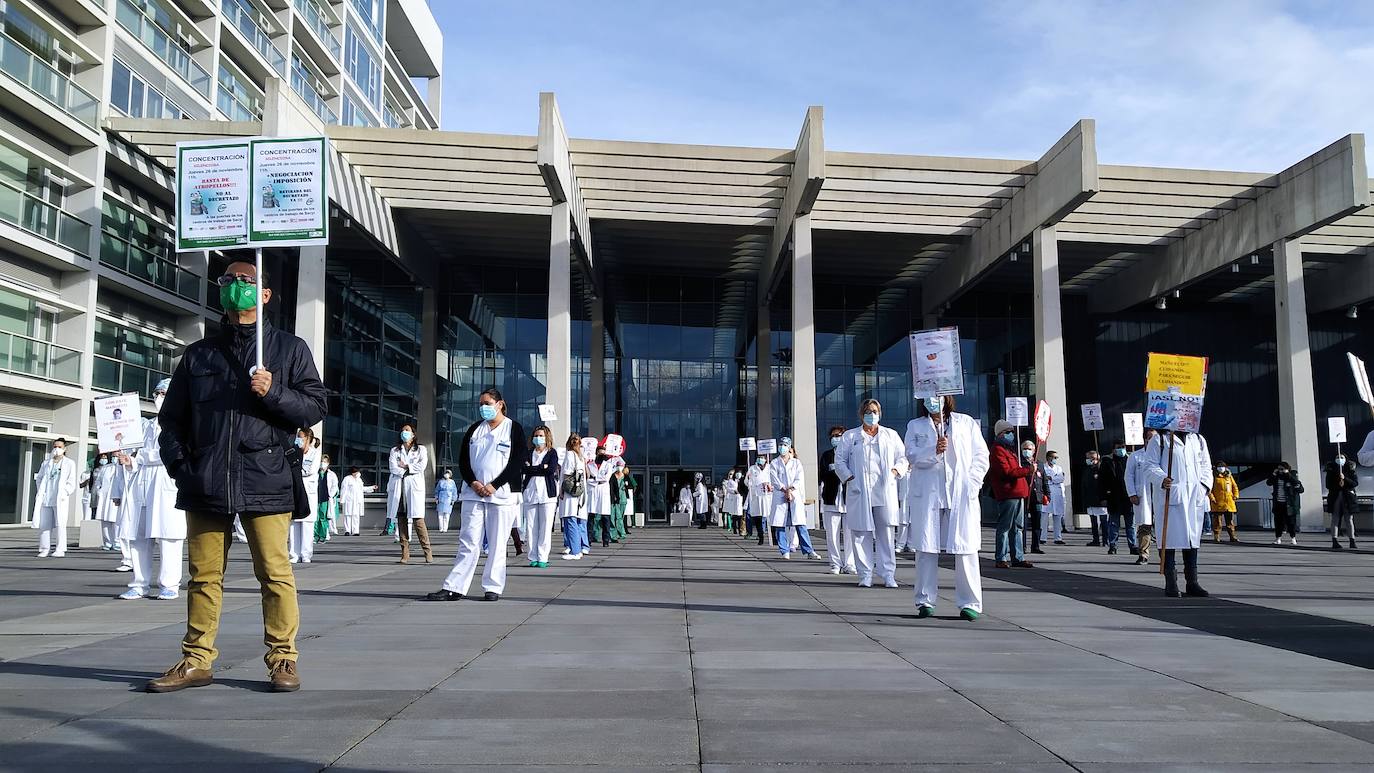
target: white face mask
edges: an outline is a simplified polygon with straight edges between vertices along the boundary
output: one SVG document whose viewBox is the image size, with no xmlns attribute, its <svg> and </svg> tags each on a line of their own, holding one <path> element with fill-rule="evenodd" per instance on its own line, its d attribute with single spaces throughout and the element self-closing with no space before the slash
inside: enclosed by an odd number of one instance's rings
<svg viewBox="0 0 1374 773">
<path fill-rule="evenodd" d="M 328 470 L 330 465 L 328 462 L 321 462 L 321 470 Z"/>
<path fill-rule="evenodd" d="M 165 395 L 160 393 L 154 395 L 153 402 L 156 411 L 160 411 L 165 399 Z"/>
<path fill-rule="evenodd" d="M 1335 458 L 1336 465 L 1340 466 L 1344 466 L 1346 460 L 1344 456 L 1339 456 Z"/>
<path fill-rule="evenodd" d="M 60 458 L 64 456 L 65 452 L 65 448 L 61 447 L 56 447 L 52 449 L 52 454 L 54 458 Z"/>
<path fill-rule="evenodd" d="M 447 480 L 450 480 L 452 477 L 451 473 L 446 472 L 443 477 Z"/>
</svg>

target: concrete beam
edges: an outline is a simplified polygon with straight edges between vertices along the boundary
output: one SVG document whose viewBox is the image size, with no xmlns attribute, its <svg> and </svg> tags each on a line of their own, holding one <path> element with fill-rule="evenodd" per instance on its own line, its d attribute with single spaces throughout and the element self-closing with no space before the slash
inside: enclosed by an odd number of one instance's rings
<svg viewBox="0 0 1374 773">
<path fill-rule="evenodd" d="M 1367 303 L 1374 298 L 1374 246 L 1362 256 L 1353 260 L 1348 264 L 1311 273 L 1306 278 L 1306 295 L 1309 313 L 1318 313 Z"/>
<path fill-rule="evenodd" d="M 573 230 L 581 249 L 575 251 L 588 277 L 595 277 L 595 261 L 590 224 L 586 206 L 571 161 L 568 136 L 553 92 L 540 92 L 540 113 L 536 160 L 538 168 L 554 204 L 569 202 Z"/>
<path fill-rule="evenodd" d="M 1090 118 L 1078 122 L 1037 161 L 1035 175 L 985 223 L 972 234 L 963 252 L 946 261 L 923 282 L 922 303 L 926 312 L 932 312 L 953 300 L 969 288 L 1015 245 L 1028 238 L 1035 229 L 1055 224 L 1098 191 L 1098 165 L 1095 140 L 1095 122 Z"/>
<path fill-rule="evenodd" d="M 800 215 L 809 214 L 824 183 L 825 177 L 825 155 L 823 131 L 823 107 L 811 106 L 807 111 L 794 153 L 791 172 L 781 206 L 775 217 L 773 230 L 760 277 L 761 285 L 767 287 L 766 297 L 771 298 L 776 290 L 784 273 L 780 265 L 795 219 Z"/>
<path fill-rule="evenodd" d="M 1282 241 L 1296 239 L 1370 204 L 1370 190 L 1366 165 L 1364 135 L 1352 133 L 1277 175 L 1276 185 L 1204 227 L 1168 244 L 1160 260 L 1145 261 L 1101 283 L 1092 293 L 1090 309 L 1095 313 L 1113 313 L 1181 288 L 1253 252 Z"/>
</svg>

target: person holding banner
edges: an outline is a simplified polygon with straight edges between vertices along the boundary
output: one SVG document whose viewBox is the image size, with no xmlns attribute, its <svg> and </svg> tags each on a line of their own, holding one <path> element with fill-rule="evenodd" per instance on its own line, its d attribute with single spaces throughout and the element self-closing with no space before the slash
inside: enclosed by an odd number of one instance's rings
<svg viewBox="0 0 1374 773">
<path fill-rule="evenodd" d="M 771 506 L 772 496 L 769 486 L 766 467 L 768 458 L 761 454 L 756 457 L 754 466 L 750 469 L 746 477 L 749 521 L 748 533 L 757 532 L 757 545 L 766 545 L 765 537 L 764 519 Z"/>
<path fill-rule="evenodd" d="M 66 456 L 66 439 L 59 438 L 53 441 L 50 453 L 44 460 L 35 478 L 35 493 L 31 527 L 39 531 L 39 548 L 37 557 L 44 558 L 50 555 L 55 558 L 64 557 L 67 546 L 67 515 L 70 497 L 78 490 L 78 472 L 75 461 Z"/>
<path fill-rule="evenodd" d="M 1028 480 L 1029 493 L 1025 502 L 1026 528 L 1030 536 L 1029 552 L 1033 554 L 1043 554 L 1041 534 L 1043 522 L 1047 517 L 1049 502 L 1049 487 L 1043 465 L 1035 461 L 1036 445 L 1029 439 L 1022 442 L 1021 449 L 1022 459 L 1032 465 L 1034 472 Z M 1014 539 L 1023 539 L 1023 535 L 1014 535 Z M 1023 552 L 1027 550 L 1023 540 Z"/>
<path fill-rule="evenodd" d="M 882 408 L 879 401 L 870 398 L 863 401 L 859 409 L 862 425 L 844 432 L 835 455 L 835 472 L 846 485 L 844 526 L 855 535 L 853 552 L 860 587 L 871 587 L 875 572 L 888 588 L 897 588 L 894 527 L 898 519 L 898 481 L 904 478 L 909 469 L 905 444 L 895 430 L 880 425 Z"/>
<path fill-rule="evenodd" d="M 96 466 L 91 479 L 94 519 L 101 524 L 102 550 L 115 550 L 119 548 L 116 530 L 118 519 L 118 508 L 123 496 L 124 483 L 123 476 L 116 474 L 120 466 L 111 463 L 109 454 L 102 453 L 97 456 Z"/>
<path fill-rule="evenodd" d="M 918 416 L 908 426 L 905 448 L 911 464 L 911 478 L 906 501 L 911 511 L 914 546 L 917 552 L 915 594 L 918 618 L 931 617 L 938 601 L 939 553 L 953 554 L 955 566 L 955 599 L 963 619 L 974 622 L 982 612 L 981 579 L 977 554 L 982 544 L 980 493 L 989 465 L 989 452 L 976 419 L 956 412 L 954 396 L 926 397 L 917 405 Z"/>
<path fill-rule="evenodd" d="M 830 566 L 830 575 L 855 574 L 855 559 L 853 551 L 854 535 L 843 526 L 845 507 L 845 484 L 835 472 L 835 456 L 845 430 L 842 426 L 832 426 L 829 431 L 829 448 L 820 456 L 820 510 L 826 532 L 827 550 Z"/>
<path fill-rule="evenodd" d="M 1176 552 L 1182 551 L 1186 583 L 1184 592 L 1187 596 L 1204 597 L 1210 594 L 1198 582 L 1198 554 L 1212 480 L 1210 468 L 1200 437 L 1191 433 L 1163 430 L 1146 445 L 1145 465 L 1147 478 L 1160 490 L 1160 502 L 1155 508 L 1155 516 L 1159 523 L 1159 538 L 1164 568 L 1165 596 L 1180 597 L 1176 573 Z"/>
<path fill-rule="evenodd" d="M 1129 455 L 1127 459 L 1125 484 L 1132 506 L 1139 552 L 1135 565 L 1148 564 L 1152 551 L 1154 530 L 1153 503 L 1157 498 L 1154 494 L 1154 490 L 1146 474 L 1145 458 L 1147 446 L 1157 432 L 1152 428 L 1143 428 L 1142 433 L 1143 445 Z"/>
<path fill-rule="evenodd" d="M 162 458 L 158 442 L 161 431 L 159 415 L 155 413 L 153 417 L 143 419 L 143 444 L 133 457 L 127 457 L 130 477 L 125 506 L 132 508 L 132 518 L 124 524 L 128 530 L 122 536 L 130 541 L 133 575 L 127 591 L 118 598 L 127 600 L 141 598 L 151 592 L 153 552 L 155 544 L 159 550 L 158 580 L 161 590 L 155 598 L 162 600 L 178 599 L 182 570 L 183 543 L 188 534 L 187 519 L 184 510 L 178 508 L 178 483 L 170 476 Z M 154 387 L 154 411 L 161 412 L 172 379 L 163 379 Z"/>
<path fill-rule="evenodd" d="M 1033 564 L 1025 559 L 1021 536 L 1024 527 L 1025 501 L 1030 492 L 1029 480 L 1034 474 L 1033 444 L 1030 458 L 1018 453 L 1015 426 L 1007 420 L 999 420 L 994 424 L 993 446 L 990 450 L 989 466 L 987 480 L 998 509 L 998 517 L 995 534 L 995 568 L 1032 568 Z"/>
<path fill-rule="evenodd" d="M 809 558 L 819 559 L 810 542 L 802 502 L 798 500 L 805 495 L 805 475 L 803 465 L 793 452 L 791 438 L 784 437 L 778 440 L 778 454 L 768 466 L 768 483 L 772 496 L 769 518 L 774 540 L 783 559 L 790 559 L 790 554 L 798 549 Z"/>
</svg>

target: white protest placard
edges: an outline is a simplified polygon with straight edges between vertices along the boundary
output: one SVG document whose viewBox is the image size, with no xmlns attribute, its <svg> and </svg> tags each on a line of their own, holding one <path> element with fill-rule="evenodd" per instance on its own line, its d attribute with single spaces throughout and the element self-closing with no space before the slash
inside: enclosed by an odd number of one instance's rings
<svg viewBox="0 0 1374 773">
<path fill-rule="evenodd" d="M 622 457 L 626 450 L 626 443 L 623 437 L 617 434 L 607 434 L 602 443 L 608 455 L 612 457 Z"/>
<path fill-rule="evenodd" d="M 176 191 L 175 210 L 177 251 L 200 251 L 218 248 L 247 246 L 248 238 L 250 139 L 241 139 L 181 142 L 176 145 Z"/>
<path fill-rule="evenodd" d="M 1041 399 L 1037 405 L 1034 420 L 1035 434 L 1037 439 L 1040 444 L 1046 443 L 1051 435 L 1053 423 L 1052 415 L 1052 411 L 1047 401 Z"/>
<path fill-rule="evenodd" d="M 556 422 L 558 419 L 555 406 L 551 404 L 539 404 L 538 409 L 541 422 Z"/>
<path fill-rule="evenodd" d="M 1125 442 L 1128 446 L 1139 446 L 1144 445 L 1143 431 L 1144 427 L 1143 414 L 1139 413 L 1125 413 L 1123 416 L 1124 434 Z"/>
<path fill-rule="evenodd" d="M 1014 426 L 1019 427 L 1029 426 L 1030 423 L 1028 399 L 1024 397 L 1007 397 L 1005 400 L 1005 419 Z"/>
<path fill-rule="evenodd" d="M 964 390 L 959 333 L 955 326 L 914 332 L 909 336 L 913 379 L 913 396 L 919 398 L 951 394 L 962 395 Z"/>
<path fill-rule="evenodd" d="M 249 242 L 256 246 L 301 246 L 324 245 L 328 243 L 327 139 L 323 137 L 304 138 L 257 138 L 251 143 L 249 230 Z"/>
<path fill-rule="evenodd" d="M 1374 390 L 1372 390 L 1367 368 L 1363 360 L 1352 353 L 1347 351 L 1347 355 L 1360 399 L 1374 410 Z"/>
<path fill-rule="evenodd" d="M 96 425 L 98 450 L 102 453 L 133 449 L 143 446 L 142 420 L 138 393 L 127 393 L 98 398 L 93 401 Z"/>
<path fill-rule="evenodd" d="M 1147 395 L 1147 409 L 1145 415 L 1145 426 L 1153 429 L 1189 432 L 1200 432 L 1200 421 L 1203 403 L 1202 396 L 1185 394 L 1175 391 L 1149 391 Z"/>
<path fill-rule="evenodd" d="M 1345 417 L 1327 417 L 1328 426 L 1329 442 L 1336 444 L 1347 442 L 1347 430 Z"/>
<path fill-rule="evenodd" d="M 739 450 L 742 452 L 752 451 L 756 449 L 756 438 L 752 437 L 739 438 Z"/>
<path fill-rule="evenodd" d="M 1100 431 L 1105 429 L 1103 414 L 1101 404 L 1096 403 L 1082 404 L 1081 409 L 1082 419 L 1085 431 Z"/>
<path fill-rule="evenodd" d="M 777 439 L 765 439 L 757 441 L 757 451 L 761 454 L 774 454 L 777 450 Z"/>
<path fill-rule="evenodd" d="M 583 437 L 581 440 L 581 452 L 584 460 L 589 462 L 595 459 L 597 450 L 599 443 L 597 438 L 593 437 Z"/>
</svg>

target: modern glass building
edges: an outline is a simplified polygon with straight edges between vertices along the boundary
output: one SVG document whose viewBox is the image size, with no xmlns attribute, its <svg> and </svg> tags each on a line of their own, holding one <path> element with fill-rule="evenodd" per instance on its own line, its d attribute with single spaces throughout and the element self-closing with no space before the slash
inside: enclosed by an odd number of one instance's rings
<svg viewBox="0 0 1374 773">
<path fill-rule="evenodd" d="M 1093 121 L 1078 121 L 1038 160 L 853 153 L 825 147 L 821 108 L 808 109 L 795 147 L 755 148 L 570 139 L 552 93 L 532 100 L 528 136 L 433 131 L 435 110 L 402 101 L 417 98 L 395 67 L 438 81 L 416 58 L 429 34 L 409 16 L 412 3 L 299 3 L 273 12 L 289 26 L 291 45 L 267 32 L 284 61 L 265 56 L 234 10 L 216 10 L 218 54 L 193 57 L 215 76 L 217 114 L 173 117 L 112 113 L 97 136 L 106 173 L 67 181 L 88 208 L 134 182 L 148 203 L 102 211 L 100 235 L 111 245 L 90 268 L 101 280 L 49 281 L 47 318 L 15 304 L 7 333 L 51 344 L 47 384 L 73 379 L 71 396 L 25 395 L 0 383 L 18 421 L 29 403 L 48 405 L 45 424 L 13 430 L 35 443 L 57 432 L 86 438 L 90 398 L 104 385 L 143 384 L 172 365 L 180 346 L 216 322 L 203 282 L 233 254 L 211 254 L 206 265 L 141 257 L 167 225 L 166 194 L 147 191 L 169 179 L 174 141 L 228 135 L 324 132 L 331 138 L 331 245 L 273 253 L 275 323 L 310 342 L 332 395 L 323 441 L 338 466 L 360 466 L 378 483 L 401 422 L 411 422 L 435 452 L 436 471 L 456 466 L 462 434 L 476 417 L 477 394 L 494 385 L 527 429 L 539 424 L 540 405 L 554 406 L 554 435 L 622 433 L 650 520 L 663 519 L 673 483 L 699 471 L 712 480 L 747 462 L 737 438 L 792 436 L 813 481 L 826 427 L 856 425 L 860 399 L 877 397 L 889 425 L 902 430 L 913 412 L 908 335 L 919 328 L 958 326 L 966 378 L 960 407 L 990 427 L 1010 395 L 1047 400 L 1056 414 L 1052 445 L 1073 461 L 1096 441 L 1079 422 L 1079 404 L 1102 403 L 1108 419 L 1103 444 L 1121 436 L 1121 413 L 1141 408 L 1145 353 L 1156 350 L 1208 356 L 1213 360 L 1204 427 L 1214 454 L 1242 468 L 1288 459 L 1313 472 L 1332 453 L 1324 434 L 1326 416 L 1345 415 L 1357 440 L 1373 428 L 1349 381 L 1345 350 L 1373 359 L 1364 308 L 1374 296 L 1374 217 L 1362 135 L 1344 137 L 1279 172 L 1256 173 L 1108 165 L 1098 161 Z M 49 154 L 35 154 L 20 166 L 29 198 L 55 207 L 43 170 Z M 40 221 L 50 247 L 81 227 L 54 214 Z M 20 287 L 37 259 L 19 255 L 0 266 Z"/>
</svg>

